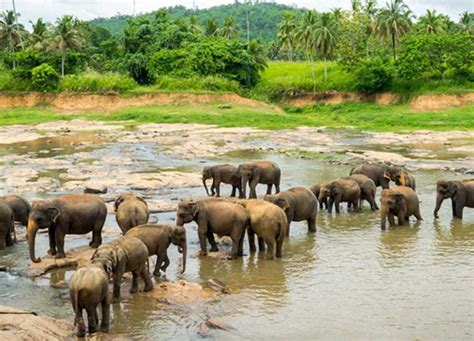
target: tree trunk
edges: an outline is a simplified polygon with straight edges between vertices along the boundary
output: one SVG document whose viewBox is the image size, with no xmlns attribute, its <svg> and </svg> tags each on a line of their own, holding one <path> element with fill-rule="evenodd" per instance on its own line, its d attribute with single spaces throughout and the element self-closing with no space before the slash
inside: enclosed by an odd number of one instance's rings
<svg viewBox="0 0 474 341">
<path fill-rule="evenodd" d="M 396 34 L 392 33 L 392 41 L 393 57 L 395 61 L 396 59 L 396 52 L 395 50 L 396 46 L 395 35 Z"/>
<path fill-rule="evenodd" d="M 65 53 L 62 53 L 61 60 L 61 73 L 64 78 L 65 59 Z"/>
<path fill-rule="evenodd" d="M 249 15 L 249 11 L 248 7 L 249 5 L 247 4 L 246 18 L 247 30 L 247 41 L 249 44 L 250 40 L 250 24 Z"/>
<path fill-rule="evenodd" d="M 314 58 L 310 55 L 312 54 L 308 54 L 309 57 L 308 58 L 311 64 L 312 70 L 313 89 L 313 95 L 315 95 L 316 91 L 316 82 L 315 67 L 313 59 Z"/>
<path fill-rule="evenodd" d="M 15 53 L 15 48 L 13 44 L 12 49 L 12 56 L 13 70 L 17 69 L 16 68 Z"/>
<path fill-rule="evenodd" d="M 327 80 L 327 67 L 326 63 L 327 63 L 326 59 L 326 55 L 324 55 L 324 79 L 325 83 Z"/>
</svg>

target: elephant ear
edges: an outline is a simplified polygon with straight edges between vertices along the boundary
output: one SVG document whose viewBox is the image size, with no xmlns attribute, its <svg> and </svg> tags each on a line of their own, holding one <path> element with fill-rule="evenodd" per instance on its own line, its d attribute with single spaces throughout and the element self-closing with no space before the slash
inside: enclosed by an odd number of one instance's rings
<svg viewBox="0 0 474 341">
<path fill-rule="evenodd" d="M 124 199 L 123 195 L 119 195 L 119 197 L 115 200 L 114 207 L 114 212 L 117 212 L 118 208 L 120 205 L 124 200 Z"/>
<path fill-rule="evenodd" d="M 391 180 L 391 176 L 388 171 L 384 171 L 384 174 L 383 175 L 385 179 L 390 180 Z"/>
<path fill-rule="evenodd" d="M 61 213 L 59 209 L 57 207 L 53 206 L 47 208 L 47 213 L 53 223 L 57 223 L 56 222 Z"/>
<path fill-rule="evenodd" d="M 189 209 L 190 207 L 191 212 L 194 217 L 199 213 L 199 206 L 197 202 L 189 202 L 188 205 Z"/>
<path fill-rule="evenodd" d="M 340 193 L 340 189 L 338 185 L 337 184 L 333 184 L 331 187 L 331 195 L 338 195 L 336 194 Z"/>
<path fill-rule="evenodd" d="M 137 199 L 145 204 L 146 207 L 148 207 L 148 205 L 146 201 L 141 197 L 137 196 Z"/>
<path fill-rule="evenodd" d="M 285 211 L 289 208 L 289 204 L 287 200 L 283 198 L 278 198 L 276 201 L 277 206 L 278 206 L 284 211 Z"/>
<path fill-rule="evenodd" d="M 395 192 L 394 195 L 394 199 L 395 197 L 396 202 L 398 202 L 398 203 L 404 200 L 405 197 L 404 196 L 402 193 Z"/>
<path fill-rule="evenodd" d="M 447 189 L 449 193 L 453 196 L 456 194 L 459 188 L 459 184 L 455 182 L 451 181 L 450 181 L 447 186 Z"/>
</svg>

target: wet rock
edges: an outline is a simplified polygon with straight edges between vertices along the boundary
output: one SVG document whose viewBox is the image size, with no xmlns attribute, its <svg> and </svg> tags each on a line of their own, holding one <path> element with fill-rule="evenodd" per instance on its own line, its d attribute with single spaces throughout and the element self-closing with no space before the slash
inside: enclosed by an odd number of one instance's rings
<svg viewBox="0 0 474 341">
<path fill-rule="evenodd" d="M 230 294 L 231 292 L 227 285 L 218 279 L 214 278 L 212 278 L 207 280 L 207 285 L 214 291 L 219 293 Z"/>
<path fill-rule="evenodd" d="M 84 193 L 97 194 L 106 194 L 107 192 L 107 188 L 106 186 L 102 184 L 101 184 L 90 183 L 86 184 L 84 189 Z"/>
<path fill-rule="evenodd" d="M 225 323 L 214 318 L 208 318 L 205 323 L 210 328 L 223 330 L 230 331 L 236 329 L 231 326 Z"/>
<path fill-rule="evenodd" d="M 152 291 L 143 293 L 143 295 L 151 299 L 155 299 L 160 302 L 170 304 L 189 304 L 208 299 L 214 296 L 215 294 L 210 288 L 204 288 L 199 284 L 190 282 L 183 280 L 179 280 L 174 282 L 164 282 L 154 286 Z"/>
</svg>

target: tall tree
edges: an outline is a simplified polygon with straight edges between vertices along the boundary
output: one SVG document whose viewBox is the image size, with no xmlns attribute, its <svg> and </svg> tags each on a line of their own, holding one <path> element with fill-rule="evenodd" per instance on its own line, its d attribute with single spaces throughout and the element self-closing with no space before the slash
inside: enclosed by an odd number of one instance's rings
<svg viewBox="0 0 474 341">
<path fill-rule="evenodd" d="M 302 47 L 306 55 L 307 59 L 312 67 L 313 93 L 317 92 L 316 91 L 316 82 L 315 67 L 313 57 L 313 53 L 315 46 L 314 32 L 316 28 L 317 22 L 317 15 L 315 11 L 311 10 L 306 10 L 303 15 L 302 19 L 298 28 L 296 37 L 298 42 Z"/>
<path fill-rule="evenodd" d="M 324 80 L 327 81 L 327 57 L 331 55 L 337 42 L 337 22 L 334 17 L 331 13 L 323 13 L 320 18 L 318 23 L 314 31 L 315 47 L 318 52 L 322 54 L 324 62 Z"/>
<path fill-rule="evenodd" d="M 33 30 L 30 36 L 29 37 L 29 45 L 33 48 L 38 50 L 43 51 L 47 48 L 47 44 L 48 26 L 43 20 L 44 19 L 40 18 L 35 22 L 37 23 L 30 22 L 32 26 Z"/>
<path fill-rule="evenodd" d="M 403 35 L 409 31 L 411 24 L 411 19 L 412 15 L 407 5 L 404 4 L 403 0 L 391 0 L 391 2 L 386 4 L 385 8 L 381 9 L 378 18 L 378 23 L 377 27 L 379 32 L 382 37 L 391 37 L 393 57 L 396 61 L 396 44 Z"/>
<path fill-rule="evenodd" d="M 351 4 L 352 16 L 353 16 L 360 12 L 362 6 L 361 1 L 362 0 L 351 0 Z"/>
<path fill-rule="evenodd" d="M 197 18 L 195 15 L 189 17 L 189 28 L 192 34 L 193 33 L 194 35 L 198 35 L 203 33 L 202 28 L 199 26 Z"/>
<path fill-rule="evenodd" d="M 76 19 L 69 15 L 65 15 L 57 20 L 57 25 L 53 34 L 50 48 L 59 50 L 61 54 L 61 73 L 63 77 L 65 73 L 65 60 L 67 51 L 71 49 L 79 49 L 84 41 L 76 27 L 77 25 Z"/>
<path fill-rule="evenodd" d="M 21 34 L 23 29 L 22 25 L 18 24 L 16 21 L 16 17 L 14 11 L 3 12 L 0 16 L 0 43 L 8 46 L 8 50 L 12 57 L 12 66 L 15 71 L 16 67 L 16 64 L 14 55 L 16 46 L 21 43 Z"/>
<path fill-rule="evenodd" d="M 474 14 L 467 11 L 464 12 L 460 14 L 459 28 L 460 32 L 468 34 L 473 34 L 474 28 L 473 29 Z"/>
<path fill-rule="evenodd" d="M 367 57 L 369 56 L 370 52 L 370 39 L 375 32 L 376 34 L 377 26 L 376 17 L 378 10 L 376 6 L 377 4 L 377 0 L 366 0 L 363 9 L 368 19 L 368 37 L 366 47 L 367 45 L 366 51 Z"/>
<path fill-rule="evenodd" d="M 418 25 L 422 32 L 429 34 L 437 34 L 441 33 L 445 31 L 445 23 L 444 18 L 436 13 L 436 10 L 430 10 L 428 9 L 425 15 L 419 18 Z"/>
<path fill-rule="evenodd" d="M 295 37 L 296 25 L 294 21 L 293 14 L 287 11 L 283 13 L 283 17 L 282 21 L 278 24 L 278 31 L 277 35 L 281 48 L 286 50 L 288 54 L 288 60 L 293 62 L 293 51 L 295 43 Z"/>
<path fill-rule="evenodd" d="M 251 40 L 248 45 L 248 52 L 252 57 L 254 60 L 256 64 L 257 69 L 260 71 L 264 70 L 267 66 L 265 51 L 265 50 L 262 45 L 258 40 Z"/>
<path fill-rule="evenodd" d="M 224 23 L 222 28 L 220 30 L 220 35 L 225 38 L 229 40 L 236 39 L 239 37 L 239 32 L 237 28 L 236 23 L 235 17 L 231 16 L 229 16 L 224 19 Z"/>
<path fill-rule="evenodd" d="M 217 24 L 215 20 L 211 18 L 212 19 L 208 19 L 205 24 L 204 31 L 207 36 L 216 36 L 218 33 L 218 28 Z"/>
</svg>

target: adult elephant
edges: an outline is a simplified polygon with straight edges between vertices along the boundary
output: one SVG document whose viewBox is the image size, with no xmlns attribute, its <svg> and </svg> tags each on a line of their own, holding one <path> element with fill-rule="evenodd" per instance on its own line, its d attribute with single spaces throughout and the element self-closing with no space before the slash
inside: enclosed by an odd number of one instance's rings
<svg viewBox="0 0 474 341">
<path fill-rule="evenodd" d="M 198 224 L 198 234 L 201 248 L 200 255 L 203 256 L 207 255 L 207 240 L 209 240 L 211 247 L 210 251 L 219 251 L 214 238 L 214 233 L 220 236 L 229 236 L 232 240 L 232 249 L 228 259 L 234 259 L 239 256 L 243 256 L 243 241 L 248 221 L 248 215 L 246 210 L 241 206 L 233 202 L 223 200 L 223 199 L 210 198 L 196 201 L 183 201 L 178 204 L 176 223 L 177 226 L 182 226 L 187 223 L 194 221 Z"/>
<path fill-rule="evenodd" d="M 102 243 L 101 233 L 107 214 L 107 209 L 105 203 L 99 196 L 91 194 L 78 194 L 76 195 L 64 195 L 52 200 L 41 201 L 34 204 L 29 217 L 27 230 L 28 234 L 29 253 L 32 261 L 36 263 L 42 260 L 35 257 L 35 238 L 38 229 L 48 229 L 50 247 L 48 254 L 61 258 L 65 258 L 64 245 L 64 239 L 67 234 L 85 234 L 92 231 L 92 240 L 89 245 L 95 249 Z"/>
<path fill-rule="evenodd" d="M 15 219 L 15 221 L 20 222 L 23 226 L 27 226 L 28 221 L 28 217 L 31 210 L 31 206 L 29 202 L 20 196 L 16 195 L 7 195 L 0 198 L 5 201 L 5 202 L 10 208 L 13 212 Z"/>
<path fill-rule="evenodd" d="M 124 234 L 130 229 L 136 226 L 146 224 L 149 218 L 149 211 L 148 206 L 146 202 L 143 198 L 137 196 L 130 192 L 119 194 L 119 196 L 114 203 L 114 210 L 116 213 L 116 220 L 123 234 Z"/>
<path fill-rule="evenodd" d="M 182 273 L 184 273 L 186 268 L 187 248 L 186 230 L 181 226 L 162 225 L 154 224 L 147 224 L 135 227 L 129 230 L 125 235 L 138 238 L 147 246 L 148 250 L 149 256 L 156 255 L 157 257 L 154 275 L 159 276 L 160 274 L 160 269 L 165 272 L 170 263 L 167 253 L 167 250 L 171 243 L 178 246 L 178 252 L 182 253 Z"/>
<path fill-rule="evenodd" d="M 404 186 L 404 180 L 402 177 L 402 171 L 400 167 L 394 166 L 390 166 L 383 164 L 365 164 L 356 167 L 351 170 L 350 175 L 359 174 L 363 174 L 372 179 L 377 187 L 380 186 L 384 189 L 388 189 L 390 180 L 394 182 L 397 182 Z"/>
<path fill-rule="evenodd" d="M 439 218 L 438 213 L 442 203 L 444 199 L 451 198 L 452 204 L 452 213 L 454 217 L 462 219 L 463 215 L 463 211 L 464 207 L 474 208 L 474 179 L 470 179 L 468 180 L 459 180 L 449 181 L 441 180 L 437 182 L 437 191 L 436 206 L 434 212 L 435 218 Z"/>
<path fill-rule="evenodd" d="M 316 221 L 318 201 L 315 195 L 309 190 L 303 187 L 294 187 L 274 195 L 266 195 L 263 199 L 277 205 L 285 210 L 288 222 L 288 227 L 286 233 L 287 236 L 289 236 L 290 225 L 292 221 L 307 221 L 308 225 L 308 232 L 316 232 Z"/>
<path fill-rule="evenodd" d="M 352 205 L 355 210 L 359 209 L 360 188 L 356 181 L 352 179 L 348 178 L 342 178 L 331 182 L 326 183 L 321 186 L 319 200 L 321 201 L 327 198 L 328 202 L 328 212 L 331 213 L 333 205 L 335 206 L 336 213 L 340 213 L 340 202 L 347 202 L 349 207 Z"/>
<path fill-rule="evenodd" d="M 386 225 L 386 220 L 388 219 L 390 226 L 395 225 L 395 216 L 398 220 L 398 225 L 402 225 L 413 215 L 419 220 L 423 220 L 420 213 L 419 200 L 414 190 L 409 187 L 403 186 L 397 186 L 391 189 L 382 190 L 380 216 L 381 214 L 381 229 L 385 231 Z"/>
<path fill-rule="evenodd" d="M 14 243 L 14 238 L 12 238 L 12 234 L 14 234 L 14 217 L 13 212 L 4 200 L 0 200 L 0 249 L 6 248 L 4 247 L 8 246 L 12 246 Z"/>
<path fill-rule="evenodd" d="M 363 200 L 367 200 L 369 203 L 373 211 L 378 209 L 375 198 L 376 192 L 376 186 L 373 180 L 365 175 L 361 174 L 354 174 L 348 178 L 355 180 L 359 186 L 361 191 L 360 194 L 359 208 L 360 208 Z"/>
<path fill-rule="evenodd" d="M 223 164 L 221 165 L 217 165 L 210 167 L 204 167 L 202 173 L 202 179 L 204 187 L 208 196 L 213 196 L 220 197 L 220 184 L 223 183 L 227 184 L 232 185 L 231 197 L 235 197 L 237 189 L 239 192 L 239 197 L 242 197 L 242 193 L 240 177 L 237 171 L 237 167 L 227 164 Z M 212 178 L 211 193 L 209 193 L 206 182 L 205 181 Z"/>
<path fill-rule="evenodd" d="M 238 168 L 238 173 L 241 179 L 242 193 L 242 197 L 246 199 L 246 189 L 247 183 L 249 183 L 250 191 L 249 198 L 257 198 L 256 187 L 259 183 L 268 185 L 266 194 L 271 194 L 271 189 L 274 184 L 277 193 L 280 193 L 280 185 L 281 171 L 277 164 L 269 161 L 260 161 L 258 162 L 242 164 Z"/>
</svg>

